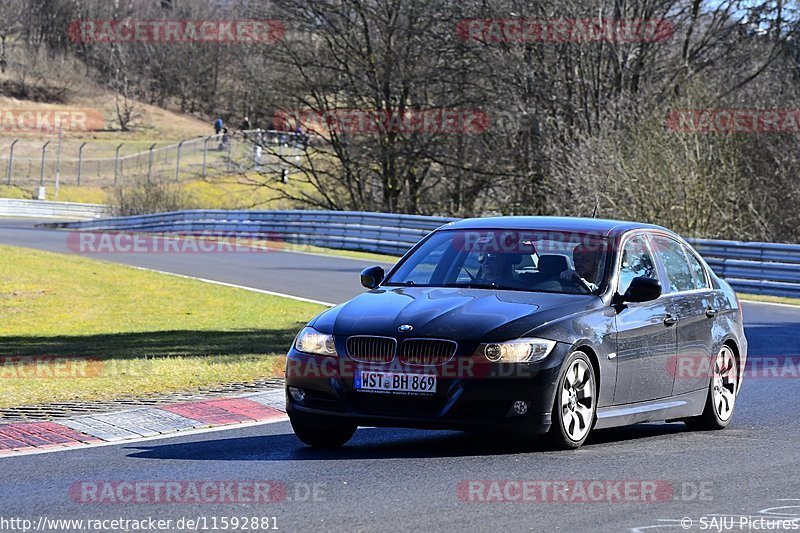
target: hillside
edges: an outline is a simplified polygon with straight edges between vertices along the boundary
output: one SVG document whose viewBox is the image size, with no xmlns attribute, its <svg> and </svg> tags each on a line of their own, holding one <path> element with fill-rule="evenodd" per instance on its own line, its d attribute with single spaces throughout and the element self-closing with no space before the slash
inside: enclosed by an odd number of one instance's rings
<svg viewBox="0 0 800 533">
<path fill-rule="evenodd" d="M 90 79 L 73 76 L 66 93 L 55 98 L 47 84 L 34 85 L 26 90 L 36 97 L 32 101 L 11 96 L 19 91 L 18 82 L 8 74 L 0 75 L 0 112 L 6 119 L 0 130 L 0 198 L 35 198 L 38 190 L 43 145 L 49 141 L 46 170 L 47 199 L 78 202 L 116 204 L 121 191 L 113 187 L 113 160 L 117 146 L 124 145 L 120 153 L 125 157 L 144 159 L 151 146 L 165 149 L 164 161 L 157 159 L 156 170 L 163 173 L 170 164 L 166 157 L 175 157 L 173 146 L 182 141 L 214 135 L 212 123 L 174 109 L 164 109 L 136 101 L 131 102 L 136 116 L 125 132 L 121 128 L 117 117 L 116 104 L 123 99 L 112 91 L 94 84 Z M 251 208 L 288 207 L 287 203 L 276 201 L 275 192 L 258 186 L 261 176 L 218 175 L 203 179 L 187 171 L 178 186 L 171 186 L 176 207 L 197 208 Z M 58 132 L 13 128 L 10 123 L 24 112 L 45 113 L 68 113 L 77 111 L 95 112 L 102 117 L 102 127 L 89 131 L 63 129 L 61 141 L 61 165 L 63 177 L 56 197 L 53 179 L 59 139 Z M 80 146 L 84 144 L 83 183 L 78 188 L 74 177 Z M 10 150 L 14 140 L 14 169 L 11 186 L 5 184 Z M 187 164 L 200 161 L 197 153 L 185 155 Z M 109 159 L 101 166 L 96 160 Z"/>
</svg>

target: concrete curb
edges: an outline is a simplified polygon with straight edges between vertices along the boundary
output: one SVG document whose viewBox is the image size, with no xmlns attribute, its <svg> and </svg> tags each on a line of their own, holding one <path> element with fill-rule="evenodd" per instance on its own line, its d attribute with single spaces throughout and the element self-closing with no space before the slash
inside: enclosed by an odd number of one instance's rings
<svg viewBox="0 0 800 533">
<path fill-rule="evenodd" d="M 108 442 L 119 442 L 146 437 L 156 437 L 184 431 L 246 423 L 286 420 L 284 390 L 273 391 L 154 407 L 145 407 L 106 414 L 95 414 L 64 419 L 53 422 L 14 423 L 0 425 L 0 457 L 19 455 L 36 450 L 64 449 Z"/>
</svg>

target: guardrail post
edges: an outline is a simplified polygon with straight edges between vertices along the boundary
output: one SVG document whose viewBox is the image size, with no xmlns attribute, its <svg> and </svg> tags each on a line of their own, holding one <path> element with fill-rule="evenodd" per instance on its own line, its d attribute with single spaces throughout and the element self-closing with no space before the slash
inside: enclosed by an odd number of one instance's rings
<svg viewBox="0 0 800 533">
<path fill-rule="evenodd" d="M 156 142 L 150 147 L 149 152 L 148 170 L 147 179 L 147 184 L 150 185 L 152 177 L 152 170 L 154 159 L 154 151 L 157 144 Z"/>
<path fill-rule="evenodd" d="M 88 143 L 85 142 L 79 146 L 79 156 L 77 168 L 77 186 L 81 186 L 82 171 L 83 165 L 83 152 L 85 147 Z"/>
<path fill-rule="evenodd" d="M 213 137 L 208 137 L 204 140 L 203 153 L 202 176 L 203 178 L 207 177 L 207 163 L 208 145 L 212 138 Z"/>
<path fill-rule="evenodd" d="M 12 183 L 13 166 L 14 152 L 15 146 L 19 141 L 19 139 L 15 139 L 10 146 L 9 159 L 7 173 L 7 179 L 6 181 L 7 185 L 11 185 Z"/>
<path fill-rule="evenodd" d="M 45 182 L 45 178 L 44 176 L 45 172 L 45 168 L 46 160 L 45 162 L 47 148 L 51 143 L 51 141 L 47 141 L 42 148 L 42 153 L 40 171 L 40 187 L 44 187 Z"/>
<path fill-rule="evenodd" d="M 124 144 L 122 143 L 116 147 L 115 154 L 115 161 L 114 182 L 115 187 L 118 183 L 118 179 L 120 170 L 120 151 Z"/>
<path fill-rule="evenodd" d="M 180 182 L 180 174 L 181 158 L 183 145 L 185 141 L 180 141 L 177 147 L 177 151 L 176 176 L 176 182 Z"/>
<path fill-rule="evenodd" d="M 57 153 L 55 173 L 55 192 L 54 199 L 57 200 L 58 198 L 60 184 L 61 164 L 61 157 L 63 141 L 63 128 L 59 128 L 59 133 L 57 149 Z"/>
</svg>

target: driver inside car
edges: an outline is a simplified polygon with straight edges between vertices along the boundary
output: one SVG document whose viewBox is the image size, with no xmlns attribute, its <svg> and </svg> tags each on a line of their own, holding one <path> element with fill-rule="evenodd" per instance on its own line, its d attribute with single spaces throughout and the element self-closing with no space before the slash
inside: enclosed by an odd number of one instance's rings
<svg viewBox="0 0 800 533">
<path fill-rule="evenodd" d="M 521 258 L 520 254 L 501 253 L 491 252 L 482 255 L 480 259 L 481 268 L 476 279 L 482 282 L 500 287 L 518 288 L 524 285 L 518 277 L 514 267 L 520 262 Z"/>
<path fill-rule="evenodd" d="M 569 269 L 561 273 L 561 280 L 582 283 L 595 293 L 598 289 L 598 275 L 603 249 L 598 246 L 593 246 L 586 244 L 580 244 L 573 251 L 573 261 L 574 269 Z"/>
</svg>

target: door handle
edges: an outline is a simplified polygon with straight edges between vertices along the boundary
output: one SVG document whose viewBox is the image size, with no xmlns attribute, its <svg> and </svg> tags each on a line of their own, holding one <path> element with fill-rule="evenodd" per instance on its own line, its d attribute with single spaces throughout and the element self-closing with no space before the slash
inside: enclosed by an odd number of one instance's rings
<svg viewBox="0 0 800 533">
<path fill-rule="evenodd" d="M 709 307 L 705 312 L 705 313 L 708 318 L 712 318 L 716 316 L 719 312 L 719 310 L 718 309 Z"/>
<path fill-rule="evenodd" d="M 674 325 L 678 322 L 677 318 L 673 316 L 668 314 L 664 319 L 663 324 L 668 327 Z"/>
</svg>

